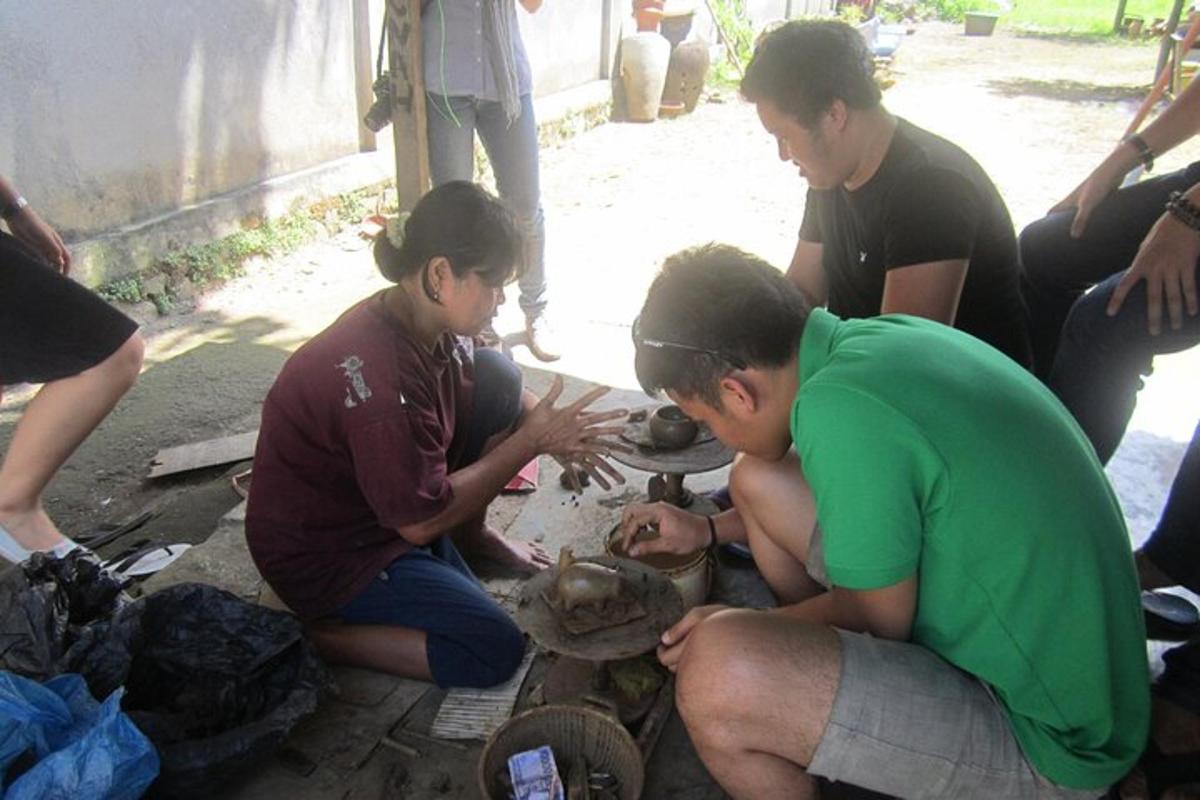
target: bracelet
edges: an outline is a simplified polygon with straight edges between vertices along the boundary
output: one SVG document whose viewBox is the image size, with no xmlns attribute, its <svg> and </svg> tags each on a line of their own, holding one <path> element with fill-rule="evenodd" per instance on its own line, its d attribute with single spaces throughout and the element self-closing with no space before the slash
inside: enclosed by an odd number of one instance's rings
<svg viewBox="0 0 1200 800">
<path fill-rule="evenodd" d="M 716 527 L 714 519 L 711 515 L 705 517 L 708 523 L 710 534 L 710 541 L 708 545 L 708 550 L 713 551 L 716 549 L 718 543 Z"/>
<path fill-rule="evenodd" d="M 4 206 L 0 211 L 0 219 L 7 221 L 13 218 L 28 206 L 28 202 L 23 196 L 19 195 L 9 204 Z"/>
<path fill-rule="evenodd" d="M 1154 163 L 1154 155 L 1151 149 L 1142 137 L 1136 133 L 1128 136 L 1123 139 L 1123 143 L 1132 146 L 1137 152 L 1139 160 L 1147 172 L 1152 171 Z"/>
<path fill-rule="evenodd" d="M 1173 217 L 1193 230 L 1200 231 L 1200 207 L 1193 203 L 1180 191 L 1175 191 L 1170 194 L 1166 209 Z"/>
</svg>

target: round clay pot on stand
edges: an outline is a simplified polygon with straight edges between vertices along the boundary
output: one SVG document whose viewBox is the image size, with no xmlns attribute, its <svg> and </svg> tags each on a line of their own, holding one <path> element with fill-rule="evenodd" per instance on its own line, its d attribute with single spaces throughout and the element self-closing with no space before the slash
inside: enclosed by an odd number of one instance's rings
<svg viewBox="0 0 1200 800">
<path fill-rule="evenodd" d="M 702 92 L 710 61 L 708 43 L 702 40 L 684 41 L 672 51 L 662 101 L 665 116 L 694 111 Z M 673 112 L 677 106 L 679 110 L 673 114 L 665 113 L 666 108 L 671 108 Z"/>
<path fill-rule="evenodd" d="M 658 114 L 671 52 L 670 43 L 656 32 L 640 32 L 621 39 L 621 76 L 625 92 L 628 116 L 631 121 L 644 122 L 654 121 Z"/>
</svg>

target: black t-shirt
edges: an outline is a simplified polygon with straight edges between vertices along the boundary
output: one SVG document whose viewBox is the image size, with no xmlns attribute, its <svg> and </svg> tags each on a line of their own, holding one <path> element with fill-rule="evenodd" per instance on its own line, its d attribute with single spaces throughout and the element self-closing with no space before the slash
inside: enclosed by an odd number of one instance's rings
<svg viewBox="0 0 1200 800">
<path fill-rule="evenodd" d="M 822 260 L 828 282 L 828 309 L 842 318 L 865 318 L 879 315 L 887 270 L 937 261 L 970 259 L 954 326 L 981 339 L 1028 367 L 1031 361 L 1025 309 L 1020 292 L 1018 249 L 1011 218 L 1000 194 L 983 169 L 963 149 L 900 118 L 889 148 L 874 177 L 852 193 L 841 186 L 830 190 L 809 189 L 799 239 L 823 245 Z"/>
</svg>

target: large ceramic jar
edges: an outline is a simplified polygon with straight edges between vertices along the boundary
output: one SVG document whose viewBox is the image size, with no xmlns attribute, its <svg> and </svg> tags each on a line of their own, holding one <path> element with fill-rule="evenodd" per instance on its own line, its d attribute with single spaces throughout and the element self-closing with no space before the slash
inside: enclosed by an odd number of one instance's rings
<svg viewBox="0 0 1200 800">
<path fill-rule="evenodd" d="M 621 40 L 621 76 L 625 92 L 630 121 L 649 122 L 655 120 L 658 114 L 671 54 L 671 47 L 667 40 L 656 32 L 638 32 Z"/>
<path fill-rule="evenodd" d="M 682 43 L 674 49 L 671 55 L 662 102 L 666 104 L 682 104 L 688 114 L 695 109 L 703 89 L 710 63 L 709 48 L 708 43 L 702 40 L 690 40 Z"/>
</svg>

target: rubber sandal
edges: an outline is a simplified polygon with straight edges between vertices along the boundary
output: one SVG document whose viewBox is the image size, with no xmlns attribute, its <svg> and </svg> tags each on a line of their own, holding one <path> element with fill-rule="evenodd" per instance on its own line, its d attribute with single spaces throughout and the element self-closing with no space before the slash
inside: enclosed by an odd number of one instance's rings
<svg viewBox="0 0 1200 800">
<path fill-rule="evenodd" d="M 1148 639 L 1166 641 L 1184 641 L 1200 632 L 1200 610 L 1186 598 L 1168 592 L 1158 591 L 1142 591 L 1141 599 Z"/>
<path fill-rule="evenodd" d="M 193 546 L 189 544 L 174 544 L 170 545 L 152 545 L 136 551 L 124 557 L 119 556 L 106 562 L 103 567 L 118 578 L 144 577 L 157 573 L 176 560 Z"/>
</svg>

